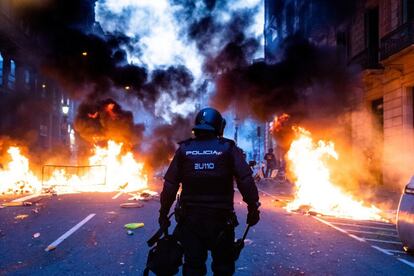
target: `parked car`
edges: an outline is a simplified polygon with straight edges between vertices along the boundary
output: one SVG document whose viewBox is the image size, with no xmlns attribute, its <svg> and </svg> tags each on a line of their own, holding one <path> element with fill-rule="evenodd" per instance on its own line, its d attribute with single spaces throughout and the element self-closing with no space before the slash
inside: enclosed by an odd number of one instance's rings
<svg viewBox="0 0 414 276">
<path fill-rule="evenodd" d="M 400 200 L 398 211 L 397 220 L 397 228 L 399 236 L 403 244 L 404 250 L 410 253 L 414 253 L 414 175 L 406 186 Z"/>
</svg>

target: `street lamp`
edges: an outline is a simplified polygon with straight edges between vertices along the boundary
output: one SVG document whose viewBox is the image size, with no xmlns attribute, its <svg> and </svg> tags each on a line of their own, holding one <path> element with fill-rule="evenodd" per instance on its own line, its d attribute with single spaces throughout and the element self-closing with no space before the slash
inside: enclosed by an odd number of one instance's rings
<svg viewBox="0 0 414 276">
<path fill-rule="evenodd" d="M 62 105 L 62 112 L 64 115 L 68 115 L 69 111 L 69 106 L 67 105 Z"/>
</svg>

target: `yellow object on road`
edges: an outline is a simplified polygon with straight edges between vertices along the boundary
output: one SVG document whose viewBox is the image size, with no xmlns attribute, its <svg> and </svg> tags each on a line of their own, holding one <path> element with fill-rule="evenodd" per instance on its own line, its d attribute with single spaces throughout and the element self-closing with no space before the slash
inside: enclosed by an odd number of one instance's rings
<svg viewBox="0 0 414 276">
<path fill-rule="evenodd" d="M 132 230 L 137 229 L 143 227 L 144 227 L 144 223 L 127 223 L 129 224 L 125 224 L 124 227 L 127 229 Z"/>
</svg>

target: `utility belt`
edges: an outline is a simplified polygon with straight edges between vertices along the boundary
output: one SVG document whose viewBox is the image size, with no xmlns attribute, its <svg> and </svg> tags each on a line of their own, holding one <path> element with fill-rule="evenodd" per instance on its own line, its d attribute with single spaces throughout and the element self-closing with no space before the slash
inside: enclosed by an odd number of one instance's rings
<svg viewBox="0 0 414 276">
<path fill-rule="evenodd" d="M 174 210 L 176 222 L 179 224 L 183 223 L 185 219 L 189 216 L 199 216 L 206 219 L 214 219 L 226 221 L 226 225 L 231 225 L 234 229 L 238 224 L 237 217 L 234 211 L 233 207 L 233 203 L 229 204 L 205 204 L 199 202 L 195 203 L 191 201 L 185 201 L 181 198 L 177 196 L 177 202 Z"/>
</svg>

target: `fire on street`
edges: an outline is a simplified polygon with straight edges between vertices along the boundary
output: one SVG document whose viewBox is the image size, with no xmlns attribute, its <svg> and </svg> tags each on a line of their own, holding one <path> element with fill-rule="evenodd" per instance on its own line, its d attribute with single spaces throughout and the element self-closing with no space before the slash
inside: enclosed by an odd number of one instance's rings
<svg viewBox="0 0 414 276">
<path fill-rule="evenodd" d="M 142 202 L 143 208 L 120 208 L 120 204 L 128 201 L 132 197 L 127 194 L 118 195 L 114 193 L 88 193 L 46 197 L 29 199 L 34 203 L 30 206 L 1 208 L 0 213 L 0 265 L 2 275 L 89 274 L 124 275 L 136 275 L 142 273 L 146 260 L 147 248 L 146 241 L 157 229 L 156 219 L 159 203 L 156 198 Z M 408 275 L 414 273 L 414 259 L 403 252 L 393 224 L 371 221 L 358 221 L 325 217 L 319 217 L 287 212 L 275 204 L 275 198 L 279 198 L 279 190 L 265 185 L 260 187 L 263 206 L 263 219 L 248 235 L 245 250 L 237 263 L 236 275 L 375 275 L 379 274 Z M 245 208 L 243 204 L 236 204 L 240 225 L 237 229 L 238 237 L 242 233 L 244 226 Z M 133 222 L 143 222 L 145 227 L 133 230 L 133 235 L 128 235 L 124 225 Z M 236 195 L 236 203 L 241 201 L 240 195 Z M 3 198 L 3 202 L 10 202 L 11 198 Z M 17 215 L 28 215 L 20 220 Z"/>
</svg>

